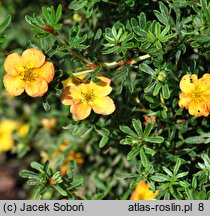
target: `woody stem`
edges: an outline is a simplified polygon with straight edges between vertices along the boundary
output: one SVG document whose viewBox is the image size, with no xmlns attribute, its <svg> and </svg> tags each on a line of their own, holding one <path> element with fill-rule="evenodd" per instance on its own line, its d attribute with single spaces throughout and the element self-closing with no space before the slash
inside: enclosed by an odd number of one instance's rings
<svg viewBox="0 0 210 216">
<path fill-rule="evenodd" d="M 132 60 L 131 61 L 129 64 L 132 65 L 138 62 L 146 59 L 152 57 L 148 54 L 142 56 L 140 56 Z M 103 62 L 102 64 L 106 67 L 114 67 L 122 64 L 122 62 L 119 62 L 116 61 L 112 62 Z M 76 76 L 84 74 L 89 73 L 95 70 L 96 69 L 89 69 L 91 70 L 86 70 L 74 73 L 73 75 Z"/>
</svg>

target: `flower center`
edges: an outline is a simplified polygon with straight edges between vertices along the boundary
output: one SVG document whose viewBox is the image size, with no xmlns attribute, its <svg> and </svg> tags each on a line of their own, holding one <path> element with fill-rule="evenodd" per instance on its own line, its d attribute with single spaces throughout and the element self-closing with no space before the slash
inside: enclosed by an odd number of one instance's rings
<svg viewBox="0 0 210 216">
<path fill-rule="evenodd" d="M 33 68 L 21 67 L 22 68 L 18 68 L 21 74 L 23 82 L 24 81 L 29 81 L 31 82 L 35 80 L 36 76 L 35 72 L 34 72 Z"/>
<path fill-rule="evenodd" d="M 83 101 L 87 102 L 88 103 L 94 102 L 93 101 L 95 97 L 93 90 L 91 90 L 87 92 L 81 92 L 82 98 L 83 96 Z"/>
<path fill-rule="evenodd" d="M 192 98 L 196 103 L 200 103 L 201 101 L 205 100 L 205 96 L 204 92 L 206 92 L 204 90 L 200 88 L 196 88 L 192 94 Z"/>
</svg>

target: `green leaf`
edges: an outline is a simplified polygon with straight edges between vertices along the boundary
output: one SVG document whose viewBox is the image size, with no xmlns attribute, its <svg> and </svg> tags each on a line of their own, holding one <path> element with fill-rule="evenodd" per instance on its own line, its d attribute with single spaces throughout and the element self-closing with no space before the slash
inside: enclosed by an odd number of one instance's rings
<svg viewBox="0 0 210 216">
<path fill-rule="evenodd" d="M 196 41 L 201 43 L 205 43 L 210 42 L 210 36 L 208 35 L 196 35 L 191 38 Z"/>
<path fill-rule="evenodd" d="M 153 81 L 149 84 L 148 85 L 144 90 L 145 93 L 148 93 L 152 91 L 157 83 L 156 79 L 155 81 Z"/>
<path fill-rule="evenodd" d="M 191 136 L 193 137 L 189 137 L 184 140 L 185 143 L 192 144 L 204 144 L 206 140 L 204 137 L 200 136 Z"/>
<path fill-rule="evenodd" d="M 160 136 L 156 136 L 154 137 L 146 137 L 143 139 L 147 142 L 160 144 L 160 143 L 164 142 L 164 138 Z"/>
<path fill-rule="evenodd" d="M 141 12 L 139 18 L 138 16 L 139 20 L 139 24 L 140 28 L 145 29 L 146 25 L 146 16 L 144 12 Z"/>
<path fill-rule="evenodd" d="M 185 181 L 179 181 L 179 183 L 182 187 L 187 188 L 191 186 L 191 184 Z"/>
<path fill-rule="evenodd" d="M 99 144 L 99 148 L 103 148 L 108 142 L 109 138 L 108 136 L 103 136 L 100 141 Z"/>
<path fill-rule="evenodd" d="M 56 172 L 57 169 L 58 168 L 63 164 L 64 160 L 64 155 L 62 155 L 58 156 L 55 160 L 54 165 L 54 167 L 53 167 Z"/>
<path fill-rule="evenodd" d="M 82 185 L 84 181 L 84 179 L 82 176 L 77 179 L 76 179 L 72 182 L 71 183 L 69 188 L 68 186 L 68 190 L 71 190 L 76 188 Z"/>
<path fill-rule="evenodd" d="M 140 151 L 140 157 L 142 164 L 144 167 L 145 169 L 148 165 L 148 160 L 144 151 L 144 148 L 141 148 Z"/>
<path fill-rule="evenodd" d="M 135 130 L 138 135 L 138 136 L 142 136 L 142 134 L 143 134 L 141 121 L 138 119 L 132 119 L 132 124 Z"/>
<path fill-rule="evenodd" d="M 159 3 L 159 7 L 162 15 L 165 17 L 166 17 L 170 15 L 170 13 L 168 9 L 163 3 L 163 2 L 160 1 Z"/>
<path fill-rule="evenodd" d="M 75 178 L 74 177 L 76 169 L 76 164 L 75 160 L 71 160 L 68 165 L 67 168 L 67 175 L 69 179 Z"/>
<path fill-rule="evenodd" d="M 148 36 L 147 32 L 138 26 L 134 26 L 133 29 L 135 33 L 139 36 L 147 38 Z"/>
<path fill-rule="evenodd" d="M 154 10 L 154 13 L 157 18 L 160 22 L 166 26 L 167 24 L 168 26 L 168 21 L 167 17 L 166 17 L 158 11 L 156 10 Z"/>
<path fill-rule="evenodd" d="M 46 109 L 44 110 L 48 112 L 50 109 L 51 108 L 49 102 L 45 100 L 42 102 L 43 108 Z"/>
<path fill-rule="evenodd" d="M 145 128 L 143 135 L 144 139 L 149 136 L 149 135 L 151 132 L 153 128 L 153 123 L 149 122 L 148 122 Z"/>
<path fill-rule="evenodd" d="M 192 179 L 192 186 L 195 190 L 197 187 L 197 177 L 194 175 Z"/>
<path fill-rule="evenodd" d="M 164 166 L 162 167 L 165 172 L 170 176 L 174 175 L 173 174 L 167 167 Z"/>
<path fill-rule="evenodd" d="M 39 180 L 37 181 L 41 180 L 41 179 L 40 175 L 32 171 L 27 170 L 23 170 L 19 172 L 19 174 L 21 177 L 30 179 Z"/>
<path fill-rule="evenodd" d="M 36 199 L 41 199 L 42 196 L 48 188 L 49 187 L 44 186 L 46 185 L 42 185 L 35 191 L 34 198 L 34 199 L 38 200 Z"/>
<path fill-rule="evenodd" d="M 175 176 L 176 175 L 177 175 L 179 169 L 181 165 L 181 159 L 179 158 L 178 157 L 175 165 L 174 170 L 173 172 Z"/>
<path fill-rule="evenodd" d="M 58 22 L 61 18 L 62 14 L 62 6 L 60 3 L 57 8 L 55 18 L 56 16 L 55 22 L 58 23 Z"/>
<path fill-rule="evenodd" d="M 120 125 L 120 130 L 129 135 L 133 137 L 138 138 L 138 135 L 132 130 L 127 126 L 123 125 Z"/>
<path fill-rule="evenodd" d="M 101 38 L 102 34 L 102 30 L 99 28 L 95 34 L 94 39 L 95 40 L 99 40 Z"/>
<path fill-rule="evenodd" d="M 116 173 L 115 176 L 115 178 L 120 179 L 126 179 L 133 178 L 137 178 L 139 175 L 135 173 Z"/>
<path fill-rule="evenodd" d="M 189 172 L 188 171 L 186 172 L 178 173 L 176 176 L 176 178 L 181 178 L 188 175 Z"/>
<path fill-rule="evenodd" d="M 168 24 L 163 30 L 161 33 L 161 37 L 163 37 L 167 34 L 170 29 L 170 26 Z"/>
<path fill-rule="evenodd" d="M 31 166 L 32 168 L 37 170 L 41 172 L 43 172 L 43 168 L 45 167 L 41 164 L 37 162 L 31 162 Z"/>
<path fill-rule="evenodd" d="M 210 159 L 207 154 L 202 154 L 201 156 L 204 161 L 204 163 L 206 167 L 206 168 L 210 168 Z"/>
<path fill-rule="evenodd" d="M 69 6 L 69 9 L 78 10 L 79 10 L 86 6 L 88 2 L 87 1 L 87 0 L 82 1 L 82 3 L 78 3 L 78 2 L 79 1 L 75 0 L 71 2 Z"/>
<path fill-rule="evenodd" d="M 0 33 L 2 33 L 10 23 L 11 21 L 11 16 L 9 15 L 7 16 L 6 16 L 0 24 Z"/>
<path fill-rule="evenodd" d="M 31 186 L 37 185 L 35 186 L 40 185 L 40 181 L 38 180 L 31 179 L 27 181 L 27 184 Z"/>
<path fill-rule="evenodd" d="M 160 173 L 155 174 L 157 175 L 151 176 L 151 179 L 157 182 L 161 182 L 170 181 L 170 177 Z"/>
<path fill-rule="evenodd" d="M 147 64 L 143 63 L 139 65 L 139 69 L 144 72 L 152 76 L 155 76 L 155 72 L 151 67 L 150 68 Z"/>
<path fill-rule="evenodd" d="M 150 155 L 153 156 L 157 153 L 156 152 L 154 149 L 144 146 L 145 152 L 145 153 Z"/>
<path fill-rule="evenodd" d="M 170 91 L 168 85 L 169 84 L 166 84 L 162 86 L 162 91 L 163 97 L 164 99 L 168 99 L 170 96 Z"/>
<path fill-rule="evenodd" d="M 67 196 L 67 191 L 59 185 L 57 184 L 52 186 L 63 196 Z"/>
<path fill-rule="evenodd" d="M 134 148 L 136 149 L 132 149 L 127 155 L 127 160 L 130 160 L 138 155 L 140 151 L 140 148 Z"/>
<path fill-rule="evenodd" d="M 158 81 L 155 87 L 153 92 L 153 96 L 157 96 L 158 95 L 160 90 L 162 86 L 163 85 L 159 82 Z"/>
</svg>

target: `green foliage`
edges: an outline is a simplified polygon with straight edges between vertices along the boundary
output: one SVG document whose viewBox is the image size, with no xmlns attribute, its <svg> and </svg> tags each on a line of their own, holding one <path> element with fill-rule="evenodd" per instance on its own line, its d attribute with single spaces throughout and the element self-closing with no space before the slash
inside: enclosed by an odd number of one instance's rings
<svg viewBox="0 0 210 216">
<path fill-rule="evenodd" d="M 76 165 L 71 161 L 68 167 L 68 173 L 67 178 L 65 178 L 61 176 L 59 171 L 52 170 L 49 166 L 49 161 L 46 161 L 44 165 L 40 164 L 41 163 L 33 162 L 31 163 L 31 167 L 36 170 L 36 172 L 25 170 L 20 171 L 20 176 L 28 179 L 27 183 L 32 186 L 37 186 L 36 191 L 34 195 L 34 199 L 41 199 L 45 192 L 46 194 L 48 189 L 52 187 L 58 191 L 61 195 L 68 198 L 69 199 L 74 199 L 74 195 L 70 192 L 72 191 L 83 183 L 84 179 L 82 177 L 78 178 L 75 178 L 75 174 L 74 170 Z M 57 160 L 54 166 L 54 167 L 59 166 L 60 161 Z"/>
<path fill-rule="evenodd" d="M 62 26 L 59 22 L 61 18 L 62 14 L 62 7 L 60 4 L 55 12 L 55 10 L 53 6 L 49 7 L 42 7 L 42 10 L 43 18 L 34 14 L 33 13 L 33 17 L 26 15 L 25 18 L 26 22 L 32 26 L 34 31 L 36 32 L 36 36 L 39 37 L 45 37 L 49 34 L 56 34 L 56 31 L 60 30 Z"/>
<path fill-rule="evenodd" d="M 132 124 L 135 130 L 135 132 L 128 127 L 129 126 L 123 126 L 125 125 L 120 126 L 121 131 L 129 135 L 126 138 L 126 139 L 121 140 L 120 144 L 130 145 L 132 146 L 132 150 L 128 153 L 127 158 L 129 160 L 130 160 L 135 157 L 139 154 L 142 148 L 142 146 L 148 144 L 146 143 L 159 144 L 163 142 L 164 142 L 164 138 L 160 136 L 150 136 L 150 134 L 153 128 L 153 124 L 149 122 L 146 126 L 143 132 L 142 127 L 142 125 L 140 121 L 135 119 L 133 119 L 132 122 Z M 152 147 L 147 147 L 147 149 L 150 149 Z"/>
<path fill-rule="evenodd" d="M 1 44 L 4 40 L 4 36 L 2 34 L 3 32 L 10 23 L 11 21 L 11 17 L 9 14 L 8 16 L 4 18 L 4 19 L 0 24 L 0 42 Z"/>
</svg>

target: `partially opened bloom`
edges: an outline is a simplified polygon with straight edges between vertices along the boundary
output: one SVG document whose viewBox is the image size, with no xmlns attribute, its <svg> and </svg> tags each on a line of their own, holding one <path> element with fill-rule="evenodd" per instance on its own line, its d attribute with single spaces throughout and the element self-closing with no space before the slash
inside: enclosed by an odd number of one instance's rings
<svg viewBox="0 0 210 216">
<path fill-rule="evenodd" d="M 139 182 L 136 187 L 134 192 L 131 195 L 130 200 L 155 200 L 155 198 L 159 192 L 160 191 L 156 191 L 154 192 L 149 189 L 149 185 L 148 185 L 145 180 L 144 182 L 143 180 Z"/>
<path fill-rule="evenodd" d="M 182 92 L 180 93 L 179 98 L 180 98 L 179 102 L 179 106 L 188 109 L 190 114 L 196 116 L 208 116 L 210 111 L 210 74 L 204 74 L 202 78 L 198 79 L 196 75 L 194 74 L 188 74 L 183 76 L 180 82 L 180 88 Z"/>
<path fill-rule="evenodd" d="M 48 83 L 51 82 L 54 76 L 54 67 L 52 63 L 45 61 L 45 55 L 39 50 L 35 48 L 31 48 L 26 50 L 20 55 L 17 53 L 15 53 L 8 55 L 4 62 L 4 66 L 6 73 L 3 79 L 4 86 L 9 95 L 16 96 L 22 94 L 25 90 L 27 94 L 32 97 L 36 97 L 43 96 L 48 90 Z"/>
<path fill-rule="evenodd" d="M 109 115 L 114 112 L 115 108 L 114 102 L 113 101 L 108 95 L 111 93 L 112 89 L 110 85 L 111 81 L 111 80 L 105 77 L 100 76 L 98 77 L 101 81 L 97 83 L 95 83 L 91 81 L 88 83 L 82 83 L 78 85 L 68 86 L 64 89 L 61 96 L 61 100 L 64 105 L 69 105 L 71 106 L 70 111 L 78 120 L 82 120 L 86 118 L 90 115 L 92 108 L 95 113 L 105 115 Z"/>
</svg>

